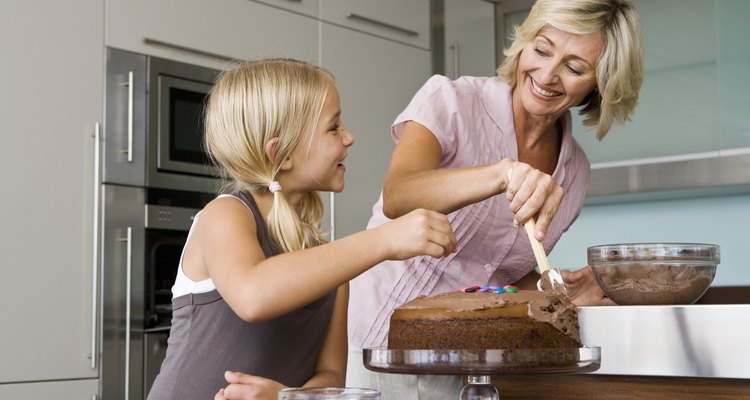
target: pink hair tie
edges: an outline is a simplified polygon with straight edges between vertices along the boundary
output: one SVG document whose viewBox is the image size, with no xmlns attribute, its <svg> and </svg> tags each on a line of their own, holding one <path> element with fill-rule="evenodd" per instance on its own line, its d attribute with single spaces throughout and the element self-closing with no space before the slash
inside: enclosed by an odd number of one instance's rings
<svg viewBox="0 0 750 400">
<path fill-rule="evenodd" d="M 281 190 L 281 186 L 279 182 L 277 181 L 273 181 L 269 186 L 269 190 L 271 193 L 275 193 Z"/>
</svg>

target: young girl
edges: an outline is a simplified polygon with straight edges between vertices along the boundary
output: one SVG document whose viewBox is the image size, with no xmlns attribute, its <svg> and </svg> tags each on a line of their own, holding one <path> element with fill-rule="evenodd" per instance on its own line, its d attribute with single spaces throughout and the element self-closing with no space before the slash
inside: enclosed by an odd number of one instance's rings
<svg viewBox="0 0 750 400">
<path fill-rule="evenodd" d="M 346 372 L 348 280 L 386 259 L 404 259 L 419 255 L 442 257 L 454 251 L 456 240 L 445 215 L 420 209 L 377 228 L 326 244 L 318 225 L 323 213 L 322 203 L 316 191 L 340 192 L 344 188 L 345 160 L 355 137 L 342 125 L 338 91 L 330 73 L 307 63 L 282 58 L 243 63 L 220 76 L 209 97 L 206 118 L 206 143 L 209 153 L 231 180 L 232 192 L 214 199 L 196 216 L 184 249 L 173 291 L 173 317 L 166 358 L 149 395 L 148 400 L 232 398 L 236 395 L 222 389 L 237 371 L 244 373 L 243 397 L 276 399 L 278 390 L 287 386 L 343 386 Z"/>
</svg>

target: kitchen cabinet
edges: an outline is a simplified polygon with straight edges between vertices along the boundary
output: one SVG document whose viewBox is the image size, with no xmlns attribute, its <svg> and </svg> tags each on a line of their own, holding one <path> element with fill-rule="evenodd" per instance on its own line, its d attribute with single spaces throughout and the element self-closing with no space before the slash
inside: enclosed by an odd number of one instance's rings
<svg viewBox="0 0 750 400">
<path fill-rule="evenodd" d="M 257 2 L 266 4 L 310 16 L 316 18 L 318 17 L 319 0 L 252 0 Z"/>
<path fill-rule="evenodd" d="M 460 76 L 494 76 L 496 67 L 495 62 L 495 47 L 492 39 L 494 35 L 494 4 L 481 0 L 444 0 L 445 38 L 445 47 L 443 51 L 445 55 L 445 74 L 454 79 Z"/>
<path fill-rule="evenodd" d="M 98 379 L 84 379 L 86 380 L 64 381 L 60 381 L 28 383 L 4 384 L 0 385 L 0 398 L 11 400 L 42 399 L 67 400 L 91 400 L 94 393 L 97 393 L 98 387 Z"/>
<path fill-rule="evenodd" d="M 106 34 L 106 46 L 219 69 L 226 69 L 228 60 L 267 57 L 293 57 L 317 64 L 318 39 L 317 19 L 256 2 L 245 0 L 218 0 L 214 1 L 192 0 L 107 0 L 105 20 Z M 297 4 L 303 9 L 309 9 L 315 4 L 306 0 Z"/>
<path fill-rule="evenodd" d="M 78 0 L 38 3 L 17 0 L 0 4 L 0 32 L 3 54 L 0 70 L 4 78 L 0 114 L 0 131 L 4 140 L 0 150 L 0 175 L 4 194 L 0 211 L 0 248 L 3 278 L 0 285 L 0 399 L 41 398 L 70 399 L 90 399 L 97 393 L 98 371 L 97 361 L 95 284 L 94 271 L 94 133 L 102 117 L 103 68 L 104 52 L 102 18 L 105 3 L 98 0 Z"/>
<path fill-rule="evenodd" d="M 324 22 L 321 29 L 321 64 L 335 75 L 342 102 L 342 120 L 355 137 L 355 144 L 350 148 L 347 160 L 346 188 L 334 196 L 334 237 L 339 238 L 365 229 L 370 216 L 372 207 L 378 199 L 394 145 L 390 132 L 391 124 L 421 86 L 429 78 L 431 71 L 431 60 L 429 51 Z"/>
<path fill-rule="evenodd" d="M 430 49 L 430 7 L 429 0 L 322 0 L 320 6 L 320 19 L 328 23 L 344 27 L 387 39 L 428 50 Z"/>
</svg>

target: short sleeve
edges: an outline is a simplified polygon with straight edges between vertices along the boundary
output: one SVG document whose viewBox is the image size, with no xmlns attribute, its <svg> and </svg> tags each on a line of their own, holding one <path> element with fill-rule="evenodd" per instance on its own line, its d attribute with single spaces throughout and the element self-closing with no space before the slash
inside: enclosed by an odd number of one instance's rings
<svg viewBox="0 0 750 400">
<path fill-rule="evenodd" d="M 457 91 L 452 81 L 445 76 L 434 75 L 424 84 L 414 96 L 408 105 L 396 119 L 392 125 L 391 132 L 394 141 L 398 143 L 407 121 L 414 121 L 424 126 L 432 132 L 440 143 L 442 150 L 442 159 L 452 158 L 455 154 L 457 147 L 458 105 L 459 105 Z"/>
</svg>

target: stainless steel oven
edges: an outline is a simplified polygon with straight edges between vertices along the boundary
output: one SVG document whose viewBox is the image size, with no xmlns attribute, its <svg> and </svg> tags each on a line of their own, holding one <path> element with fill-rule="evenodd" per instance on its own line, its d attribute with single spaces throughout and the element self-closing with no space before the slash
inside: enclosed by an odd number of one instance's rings
<svg viewBox="0 0 750 400">
<path fill-rule="evenodd" d="M 110 48 L 107 53 L 104 156 L 103 182 L 108 183 L 179 190 L 209 192 L 217 189 L 217 169 L 209 164 L 203 145 L 203 110 L 206 97 L 219 72 L 212 69 Z"/>
<path fill-rule="evenodd" d="M 102 218 L 102 310 L 101 395 L 105 399 L 144 400 L 164 360 L 171 321 L 171 291 L 189 228 L 196 213 L 213 198 L 212 194 L 104 184 L 102 194 L 103 213 Z"/>
<path fill-rule="evenodd" d="M 209 164 L 203 146 L 203 109 L 207 95 L 218 74 L 216 70 L 114 49 L 107 49 L 107 60 L 100 212 L 101 223 L 100 248 L 101 311 L 100 394 L 107 400 L 144 400 L 164 360 L 171 321 L 171 292 L 183 247 L 194 215 L 209 201 L 219 186 L 216 169 Z"/>
</svg>

